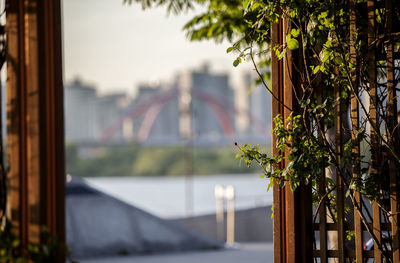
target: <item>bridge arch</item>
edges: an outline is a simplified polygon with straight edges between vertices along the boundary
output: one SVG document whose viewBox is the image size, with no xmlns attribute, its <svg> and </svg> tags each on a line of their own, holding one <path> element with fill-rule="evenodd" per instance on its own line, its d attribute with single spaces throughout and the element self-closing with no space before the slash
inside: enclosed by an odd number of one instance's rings
<svg viewBox="0 0 400 263">
<path fill-rule="evenodd" d="M 138 137 L 140 141 L 146 141 L 159 114 L 170 101 L 179 97 L 180 93 L 176 88 L 175 90 L 167 91 L 161 94 L 157 94 L 149 98 L 144 100 L 134 107 L 126 111 L 124 115 L 103 131 L 100 137 L 101 141 L 105 142 L 109 140 L 122 126 L 124 119 L 128 118 L 135 119 L 142 117 L 144 119 L 138 131 Z M 234 135 L 235 131 L 226 109 L 226 107 L 217 99 L 208 93 L 204 91 L 194 89 L 192 92 L 192 96 L 201 100 L 212 110 L 217 118 L 225 137 L 230 138 Z M 263 131 L 264 128 L 260 121 L 250 115 L 250 121 L 260 127 Z M 236 116 L 239 112 L 233 105 L 231 109 Z"/>
</svg>

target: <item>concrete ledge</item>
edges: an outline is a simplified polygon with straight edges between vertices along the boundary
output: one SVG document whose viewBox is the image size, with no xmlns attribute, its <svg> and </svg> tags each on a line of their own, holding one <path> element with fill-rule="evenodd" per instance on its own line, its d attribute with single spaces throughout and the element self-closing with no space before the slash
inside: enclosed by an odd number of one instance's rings
<svg viewBox="0 0 400 263">
<path fill-rule="evenodd" d="M 271 206 L 261 207 L 236 211 L 235 216 L 235 242 L 273 242 L 273 223 L 271 217 L 272 213 Z M 217 241 L 217 226 L 215 214 L 211 214 L 207 215 L 187 218 L 174 219 L 173 221 L 178 223 L 205 235 Z"/>
</svg>

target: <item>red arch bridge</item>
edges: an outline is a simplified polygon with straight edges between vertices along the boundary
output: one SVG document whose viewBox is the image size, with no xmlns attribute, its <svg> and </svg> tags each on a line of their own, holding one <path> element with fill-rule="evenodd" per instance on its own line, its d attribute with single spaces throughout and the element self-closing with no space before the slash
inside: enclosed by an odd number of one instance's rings
<svg viewBox="0 0 400 263">
<path fill-rule="evenodd" d="M 124 120 L 129 119 L 134 120 L 143 118 L 137 136 L 140 141 L 146 141 L 157 118 L 167 104 L 176 99 L 181 95 L 178 89 L 173 89 L 150 97 L 141 101 L 137 104 L 125 111 L 120 118 L 116 120 L 109 126 L 101 132 L 100 139 L 101 142 L 108 142 L 113 136 L 115 134 L 122 129 Z M 219 100 L 212 95 L 204 91 L 192 89 L 191 92 L 191 96 L 201 101 L 210 108 L 216 117 L 225 137 L 228 138 L 232 138 L 235 132 L 233 124 L 228 114 L 233 112 L 235 116 L 242 114 L 249 116 L 250 122 L 259 132 L 266 132 L 267 128 L 266 124 L 244 110 L 238 110 L 230 102 Z"/>
</svg>

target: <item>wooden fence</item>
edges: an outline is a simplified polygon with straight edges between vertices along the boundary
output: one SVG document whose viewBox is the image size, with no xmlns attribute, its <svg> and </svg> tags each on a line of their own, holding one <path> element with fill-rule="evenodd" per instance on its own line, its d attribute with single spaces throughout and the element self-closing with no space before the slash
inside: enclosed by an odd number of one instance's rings
<svg viewBox="0 0 400 263">
<path fill-rule="evenodd" d="M 324 199 L 316 206 L 312 206 L 311 187 L 302 186 L 293 193 L 287 185 L 283 188 L 276 184 L 273 189 L 274 207 L 274 262 L 377 262 L 400 262 L 399 231 L 399 206 L 398 201 L 399 167 L 394 161 L 388 160 L 388 187 L 385 191 L 388 199 L 387 211 L 383 211 L 384 207 L 376 202 L 371 203 L 359 193 L 354 194 L 354 205 L 346 195 L 348 187 L 342 176 L 336 176 L 336 217 L 329 216 L 329 208 Z M 387 97 L 386 112 L 389 119 L 385 122 L 389 131 L 398 130 L 396 94 L 396 77 L 398 80 L 400 54 L 394 50 L 393 37 L 399 34 L 399 15 L 394 11 L 393 4 L 398 5 L 396 1 L 387 0 L 381 1 L 369 0 L 364 3 L 350 2 L 350 62 L 357 65 L 357 55 L 354 47 L 358 28 L 357 13 L 361 10 L 368 12 L 368 23 L 367 42 L 369 46 L 368 57 L 369 92 L 370 100 L 368 112 L 371 123 L 370 134 L 371 150 L 370 168 L 373 172 L 381 168 L 379 131 L 373 128 L 381 125 L 377 99 L 379 91 L 376 80 L 379 69 L 386 74 L 386 85 L 383 89 Z M 291 113 L 281 105 L 284 103 L 295 112 L 300 110 L 293 92 L 301 93 L 298 71 L 293 70 L 294 63 L 302 58 L 298 51 L 289 51 L 283 60 L 278 60 L 272 51 L 271 79 L 273 92 L 281 102 L 274 100 L 272 106 L 273 117 L 279 114 L 286 119 Z M 344 146 L 343 108 L 339 102 L 335 111 L 335 144 L 337 155 L 337 161 L 341 162 Z M 358 97 L 359 91 L 357 85 L 354 85 L 353 95 L 350 99 L 350 111 L 347 113 L 354 131 L 359 128 L 361 104 Z M 271 42 L 283 45 L 285 37 L 291 26 L 287 19 L 281 19 L 278 23 L 271 26 Z M 376 26 L 376 7 L 387 9 L 384 28 L 385 38 L 381 37 L 380 33 Z M 319 197 L 326 197 L 326 182 L 324 174 L 317 188 Z M 356 133 L 352 132 L 351 136 L 355 143 L 352 149 L 353 155 L 360 156 L 361 152 Z M 360 163 L 355 163 L 351 169 L 353 176 L 359 176 L 361 170 Z M 388 138 L 388 144 L 398 145 L 398 135 Z M 317 99 L 320 104 L 324 98 L 322 88 L 317 93 Z M 352 72 L 353 84 L 358 80 L 357 72 Z M 338 98 L 342 90 L 338 87 L 334 91 Z M 274 148 L 274 154 L 279 154 L 278 149 Z M 282 166 L 288 165 L 283 161 Z"/>
</svg>

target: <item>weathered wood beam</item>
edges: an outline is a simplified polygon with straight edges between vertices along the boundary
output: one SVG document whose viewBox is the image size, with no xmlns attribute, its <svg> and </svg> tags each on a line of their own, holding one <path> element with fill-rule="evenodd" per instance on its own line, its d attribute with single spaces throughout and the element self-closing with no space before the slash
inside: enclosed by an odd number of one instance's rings
<svg viewBox="0 0 400 263">
<path fill-rule="evenodd" d="M 7 124 L 8 128 L 7 147 L 7 156 L 10 168 L 8 178 L 9 182 L 8 203 L 8 214 L 14 225 L 18 228 L 16 232 L 25 246 L 30 243 L 40 243 L 45 241 L 41 233 L 41 226 L 46 226 L 52 235 L 57 235 L 62 243 L 65 239 L 65 188 L 63 102 L 61 32 L 61 13 L 60 1 L 42 0 L 20 0 L 18 1 L 7 1 L 7 16 L 6 29 L 8 46 L 7 61 Z"/>
</svg>

